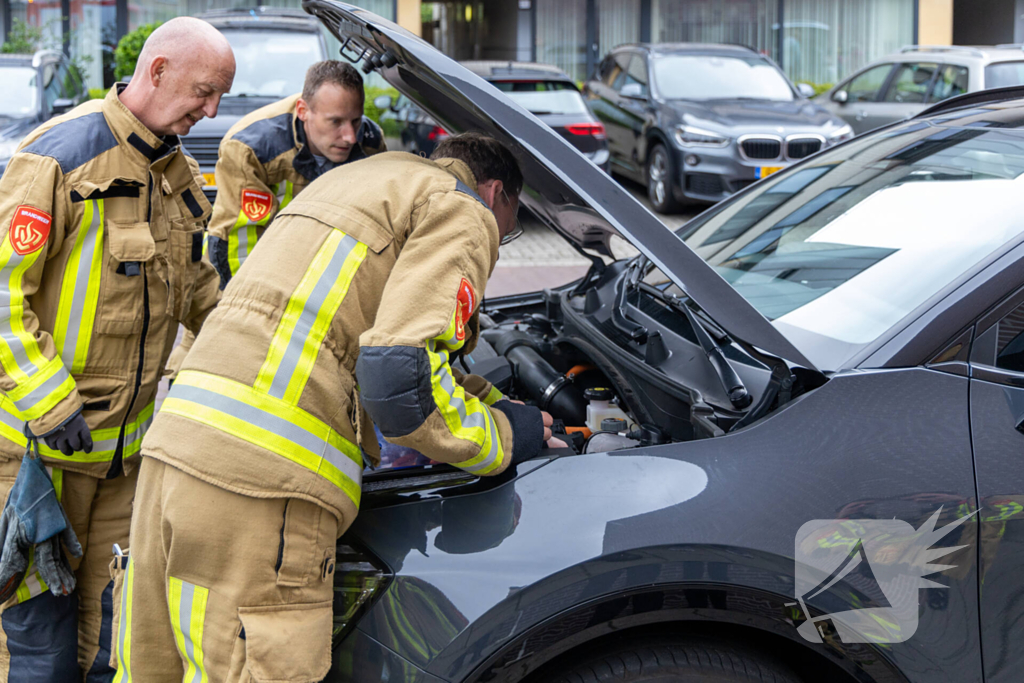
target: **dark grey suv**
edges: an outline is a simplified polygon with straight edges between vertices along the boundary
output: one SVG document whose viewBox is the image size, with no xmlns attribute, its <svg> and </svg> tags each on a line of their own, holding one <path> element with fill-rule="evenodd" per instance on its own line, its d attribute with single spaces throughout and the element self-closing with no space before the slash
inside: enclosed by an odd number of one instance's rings
<svg viewBox="0 0 1024 683">
<path fill-rule="evenodd" d="M 651 201 L 657 211 L 669 214 L 689 202 L 715 202 L 780 169 L 852 136 L 852 129 L 844 121 L 817 104 L 809 102 L 770 59 L 742 46 L 690 44 L 622 45 L 607 56 L 585 88 L 591 107 L 606 127 L 613 172 L 647 185 Z"/>
</svg>

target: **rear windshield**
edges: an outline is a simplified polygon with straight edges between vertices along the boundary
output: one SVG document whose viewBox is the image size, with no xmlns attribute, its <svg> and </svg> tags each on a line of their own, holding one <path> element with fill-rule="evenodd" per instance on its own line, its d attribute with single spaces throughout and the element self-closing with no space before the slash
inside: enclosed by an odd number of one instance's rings
<svg viewBox="0 0 1024 683">
<path fill-rule="evenodd" d="M 985 88 L 988 89 L 1001 87 L 1016 86 L 1024 84 L 1024 61 L 1019 61 L 1015 62 L 1003 62 L 990 64 L 985 69 Z"/>
<path fill-rule="evenodd" d="M 29 67 L 0 67 L 0 92 L 4 93 L 0 100 L 0 117 L 9 118 L 15 118 L 29 116 L 36 112 L 37 104 L 37 96 L 36 69 Z"/>
<path fill-rule="evenodd" d="M 571 115 L 586 114 L 588 110 L 582 96 L 573 84 L 562 81 L 493 81 L 494 86 L 507 94 L 509 98 L 535 115 Z"/>
<path fill-rule="evenodd" d="M 821 369 L 836 369 L 936 295 L 959 281 L 967 273 L 1024 238 L 1024 134 L 1013 129 L 945 128 L 916 122 L 903 130 L 869 134 L 815 157 L 812 163 L 771 176 L 740 197 L 690 222 L 680 231 L 686 242 Z"/>
<path fill-rule="evenodd" d="M 225 29 L 221 32 L 226 36 L 233 50 L 236 62 L 236 73 L 229 96 L 246 96 L 283 97 L 301 92 L 308 67 L 324 58 L 318 33 L 307 32 L 239 29 Z"/>
<path fill-rule="evenodd" d="M 667 99 L 709 100 L 718 99 L 749 99 L 783 101 L 795 100 L 795 94 L 784 76 L 773 64 L 755 55 L 748 57 L 728 57 L 709 55 L 669 55 L 656 57 L 652 60 L 654 81 L 660 94 Z"/>
</svg>

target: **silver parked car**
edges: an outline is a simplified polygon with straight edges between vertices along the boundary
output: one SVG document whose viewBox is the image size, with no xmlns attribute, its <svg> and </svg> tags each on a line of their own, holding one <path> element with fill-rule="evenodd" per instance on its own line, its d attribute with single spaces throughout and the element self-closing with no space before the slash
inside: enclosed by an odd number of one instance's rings
<svg viewBox="0 0 1024 683">
<path fill-rule="evenodd" d="M 986 89 L 1024 84 L 1024 52 L 1021 45 L 999 45 L 994 47 L 916 46 L 904 47 L 900 52 L 872 63 L 813 100 L 847 121 L 858 134 L 892 122 L 912 117 L 933 104 L 954 96 Z"/>
</svg>

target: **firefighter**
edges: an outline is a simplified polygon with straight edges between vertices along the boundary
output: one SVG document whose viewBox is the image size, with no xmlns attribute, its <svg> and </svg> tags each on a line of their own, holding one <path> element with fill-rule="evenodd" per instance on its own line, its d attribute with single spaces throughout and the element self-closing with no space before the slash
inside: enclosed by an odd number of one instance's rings
<svg viewBox="0 0 1024 683">
<path fill-rule="evenodd" d="M 381 129 L 363 114 L 365 97 L 362 77 L 355 68 L 345 62 L 326 60 L 312 65 L 307 71 L 302 92 L 261 108 L 245 116 L 229 130 L 221 142 L 215 176 L 218 184 L 218 191 L 209 228 L 209 257 L 221 276 L 222 289 L 238 270 L 276 215 L 313 180 L 330 169 L 387 150 Z M 173 353 L 166 373 L 172 380 L 195 338 L 187 333 Z"/>
<path fill-rule="evenodd" d="M 142 438 L 151 423 L 157 383 L 179 323 L 196 332 L 219 298 L 219 277 L 210 265 L 201 263 L 202 235 L 211 208 L 202 193 L 199 166 L 184 153 L 178 141 L 200 118 L 215 116 L 221 95 L 230 89 L 236 67 L 229 43 L 213 26 L 191 17 L 170 20 L 151 34 L 140 55 L 130 85 L 116 84 L 103 100 L 90 101 L 34 130 L 21 144 L 0 181 L 0 480 L 5 498 L 0 576 L 14 592 L 0 613 L 0 680 L 58 682 L 111 680 L 110 645 L 112 583 L 109 566 L 113 544 L 126 548 Z M 43 484 L 63 532 L 33 546 L 24 542 L 42 520 L 24 517 L 26 488 Z M 22 458 L 29 443 L 35 444 L 43 459 Z"/>
<path fill-rule="evenodd" d="M 205 680 L 321 680 L 330 667 L 333 580 L 336 541 L 357 516 L 364 457 L 375 465 L 379 454 L 374 425 L 390 440 L 484 477 L 537 454 L 550 433 L 551 418 L 536 408 L 510 402 L 482 378 L 470 375 L 456 379 L 450 362 L 476 345 L 479 297 L 497 260 L 499 242 L 518 233 L 516 214 L 523 177 L 511 152 L 492 138 L 470 133 L 445 140 L 429 159 L 392 151 L 324 174 L 284 210 L 228 287 L 189 354 L 143 446 L 144 461 L 136 500 L 131 552 L 123 579 L 116 655 L 127 680 L 175 679 L 185 672 Z"/>
</svg>

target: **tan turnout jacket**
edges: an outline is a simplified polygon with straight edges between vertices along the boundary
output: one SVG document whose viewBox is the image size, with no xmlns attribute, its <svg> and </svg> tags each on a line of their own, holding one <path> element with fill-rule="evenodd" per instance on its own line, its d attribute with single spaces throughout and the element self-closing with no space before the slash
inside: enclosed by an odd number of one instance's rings
<svg viewBox="0 0 1024 683">
<path fill-rule="evenodd" d="M 281 212 L 246 266 L 229 284 L 185 362 L 144 443 L 143 453 L 228 490 L 251 496 L 304 498 L 323 506 L 339 517 L 339 535 L 352 523 L 358 509 L 364 452 L 374 462 L 379 452 L 369 412 L 389 441 L 414 448 L 430 457 L 481 475 L 499 473 L 511 462 L 513 431 L 504 413 L 488 406 L 502 396 L 480 377 L 456 375 L 450 365 L 453 354 L 470 351 L 475 344 L 478 302 L 498 256 L 499 230 L 493 214 L 475 193 L 476 181 L 465 163 L 449 159 L 432 161 L 404 153 L 387 153 L 327 172 Z"/>
<path fill-rule="evenodd" d="M 202 191 L 198 165 L 184 154 L 176 138 L 160 139 L 139 122 L 118 98 L 114 87 L 103 101 L 91 101 L 40 126 L 27 137 L 0 180 L 0 424 L 0 458 L 19 458 L 25 451 L 24 422 L 38 435 L 52 431 L 81 409 L 92 432 L 94 451 L 67 456 L 39 445 L 48 464 L 99 477 L 118 472 L 123 459 L 136 454 L 152 417 L 157 383 L 180 322 L 196 332 L 219 298 L 218 278 L 210 265 L 201 261 L 203 229 L 211 208 Z"/>
</svg>

